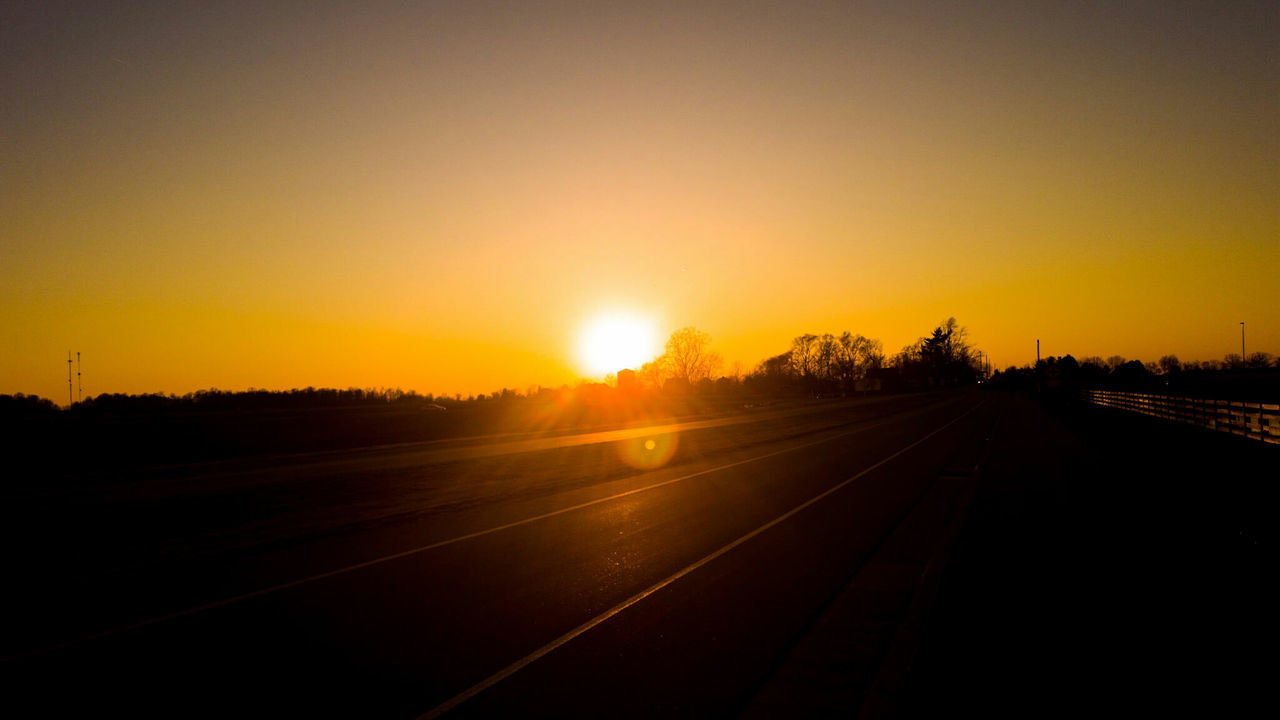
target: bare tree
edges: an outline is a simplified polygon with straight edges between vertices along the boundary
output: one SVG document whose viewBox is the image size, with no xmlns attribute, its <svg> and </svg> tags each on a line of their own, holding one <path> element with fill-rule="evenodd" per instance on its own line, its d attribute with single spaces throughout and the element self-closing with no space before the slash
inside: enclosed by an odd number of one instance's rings
<svg viewBox="0 0 1280 720">
<path fill-rule="evenodd" d="M 792 365 L 790 352 L 786 352 L 763 360 L 758 363 L 753 373 L 755 376 L 775 381 L 782 380 L 792 376 L 794 371 Z"/>
<path fill-rule="evenodd" d="M 691 385 L 711 377 L 719 371 L 722 361 L 721 356 L 710 349 L 711 336 L 693 327 L 686 327 L 672 333 L 665 346 L 664 357 L 669 368 L 671 377 L 685 381 Z"/>
<path fill-rule="evenodd" d="M 846 331 L 839 337 L 834 368 L 834 376 L 846 390 L 852 389 L 857 381 L 866 377 L 868 372 L 880 366 L 883 360 L 883 355 L 880 342 Z"/>
<path fill-rule="evenodd" d="M 805 334 L 795 338 L 792 343 L 791 354 L 791 360 L 795 373 L 801 377 L 806 378 L 813 376 L 816 370 L 816 361 L 818 336 L 811 334 Z"/>
<path fill-rule="evenodd" d="M 670 375 L 670 363 L 667 354 L 656 358 L 652 361 L 643 364 L 637 372 L 637 379 L 644 386 L 652 388 L 659 388 Z"/>
<path fill-rule="evenodd" d="M 1246 361 L 1246 365 L 1251 368 L 1268 368 L 1272 363 L 1273 357 L 1270 353 L 1264 352 L 1255 352 L 1250 354 Z"/>
<path fill-rule="evenodd" d="M 823 380 L 835 380 L 839 378 L 836 365 L 840 348 L 837 340 L 832 334 L 828 333 L 821 336 L 816 344 L 814 359 L 815 359 L 815 374 Z"/>
<path fill-rule="evenodd" d="M 968 344 L 966 329 L 958 324 L 954 318 L 948 318 L 932 331 L 930 336 L 922 338 L 915 344 L 907 346 L 895 359 L 901 377 L 909 384 L 920 386 L 946 386 L 969 383 L 976 379 L 979 372 L 977 351 Z"/>
<path fill-rule="evenodd" d="M 1161 373 L 1167 375 L 1176 374 L 1182 369 L 1182 365 L 1176 355 L 1165 355 L 1160 358 L 1158 363 Z"/>
</svg>

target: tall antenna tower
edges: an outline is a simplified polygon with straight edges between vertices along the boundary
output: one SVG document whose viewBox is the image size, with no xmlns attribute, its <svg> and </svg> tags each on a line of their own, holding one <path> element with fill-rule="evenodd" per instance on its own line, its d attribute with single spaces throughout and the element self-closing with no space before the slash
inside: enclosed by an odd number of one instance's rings
<svg viewBox="0 0 1280 720">
<path fill-rule="evenodd" d="M 83 394 L 81 374 L 81 354 L 78 350 L 76 353 L 76 372 L 77 390 L 78 402 L 83 402 Z"/>
<path fill-rule="evenodd" d="M 74 402 L 72 375 L 72 363 L 71 352 L 69 349 L 68 354 L 68 396 L 69 400 L 68 407 L 70 407 Z"/>
</svg>

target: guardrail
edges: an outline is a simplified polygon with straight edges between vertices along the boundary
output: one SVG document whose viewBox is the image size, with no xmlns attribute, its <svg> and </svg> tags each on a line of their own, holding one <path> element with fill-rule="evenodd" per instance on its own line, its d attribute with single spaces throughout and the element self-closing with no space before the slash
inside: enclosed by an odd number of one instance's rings
<svg viewBox="0 0 1280 720">
<path fill-rule="evenodd" d="M 1273 444 L 1280 444 L 1280 404 L 1274 404 L 1181 397 L 1114 391 L 1093 390 L 1084 392 L 1087 399 L 1097 405 L 1125 410 L 1238 435 Z"/>
</svg>

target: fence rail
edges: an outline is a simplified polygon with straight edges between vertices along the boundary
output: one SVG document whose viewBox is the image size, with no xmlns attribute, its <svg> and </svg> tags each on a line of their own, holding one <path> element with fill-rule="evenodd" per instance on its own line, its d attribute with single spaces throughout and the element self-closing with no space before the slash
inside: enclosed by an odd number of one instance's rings
<svg viewBox="0 0 1280 720">
<path fill-rule="evenodd" d="M 1092 390 L 1085 393 L 1087 399 L 1097 405 L 1125 410 L 1238 435 L 1273 444 L 1280 444 L 1280 404 L 1232 401 L 1112 391 Z"/>
</svg>

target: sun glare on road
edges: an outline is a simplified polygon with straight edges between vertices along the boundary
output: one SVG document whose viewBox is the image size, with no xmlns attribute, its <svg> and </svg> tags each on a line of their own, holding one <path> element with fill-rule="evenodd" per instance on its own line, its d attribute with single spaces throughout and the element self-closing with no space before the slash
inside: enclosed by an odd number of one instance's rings
<svg viewBox="0 0 1280 720">
<path fill-rule="evenodd" d="M 593 376 L 602 376 L 626 368 L 637 369 L 644 363 L 651 360 L 658 354 L 657 337 L 653 322 L 640 316 L 616 312 L 597 315 L 585 325 L 579 337 L 578 350 L 578 360 L 584 371 Z"/>
</svg>

